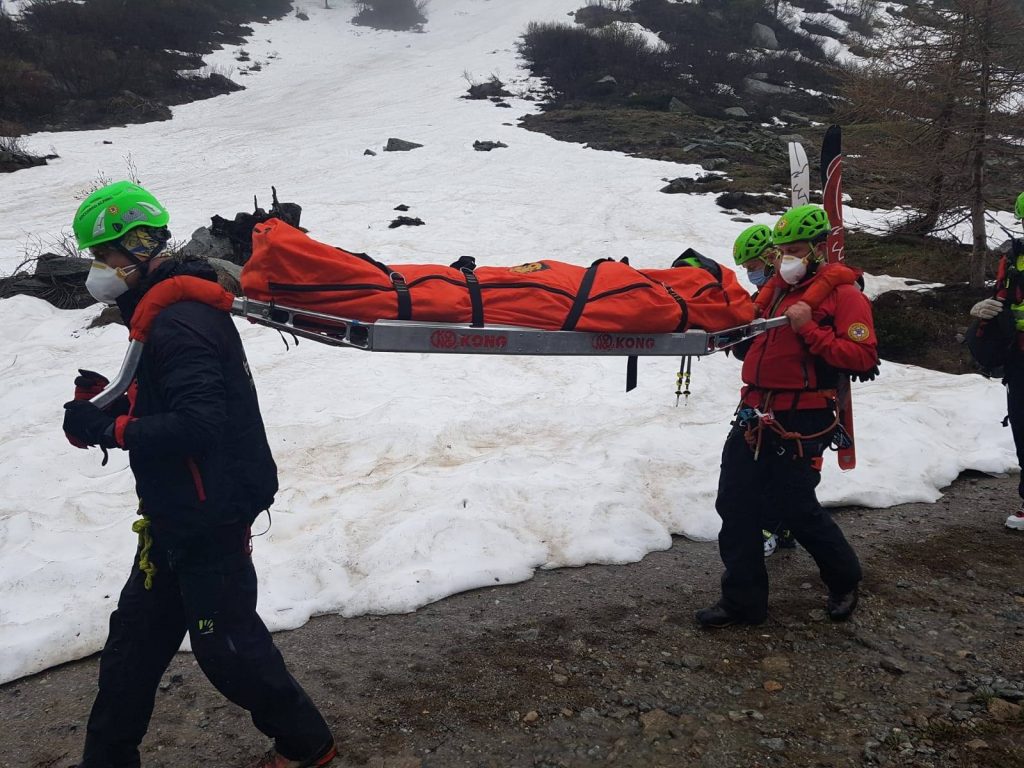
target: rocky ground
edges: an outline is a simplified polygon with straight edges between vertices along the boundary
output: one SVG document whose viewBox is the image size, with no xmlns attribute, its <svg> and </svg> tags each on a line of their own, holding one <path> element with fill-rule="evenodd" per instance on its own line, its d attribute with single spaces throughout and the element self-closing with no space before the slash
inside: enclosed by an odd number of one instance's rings
<svg viewBox="0 0 1024 768">
<path fill-rule="evenodd" d="M 540 572 L 529 582 L 460 594 L 404 616 L 318 617 L 301 629 L 276 636 L 293 670 L 323 709 L 343 749 L 339 767 L 410 768 L 461 766 L 815 766 L 1024 766 L 1024 537 L 1001 526 L 1015 499 L 1016 479 L 968 475 L 955 482 L 937 504 L 911 504 L 884 510 L 850 508 L 836 514 L 866 564 L 861 608 L 849 624 L 831 624 L 822 616 L 824 593 L 812 562 L 803 550 L 781 551 L 768 562 L 774 585 L 770 620 L 762 627 L 703 632 L 692 623 L 693 610 L 713 600 L 720 568 L 715 544 L 676 539 L 671 549 L 629 566 L 596 566 Z M 153 768 L 200 765 L 239 766 L 266 746 L 243 712 L 219 698 L 188 654 L 178 654 L 161 685 L 152 727 L 143 747 L 143 765 Z M 96 656 L 0 687 L 1 767 L 64 768 L 75 763 L 95 685 Z"/>
</svg>

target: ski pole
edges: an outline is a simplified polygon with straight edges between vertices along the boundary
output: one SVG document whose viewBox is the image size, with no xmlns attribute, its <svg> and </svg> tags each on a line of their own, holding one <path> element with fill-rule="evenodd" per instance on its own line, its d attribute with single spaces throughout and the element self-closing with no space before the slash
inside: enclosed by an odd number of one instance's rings
<svg viewBox="0 0 1024 768">
<path fill-rule="evenodd" d="M 683 356 L 681 359 L 680 369 L 676 376 L 676 382 L 677 388 L 675 393 L 677 398 L 675 405 L 678 407 L 680 396 L 685 396 L 684 405 L 688 400 L 690 393 L 690 389 L 692 358 L 691 356 Z M 683 387 L 685 382 L 685 390 Z"/>
</svg>

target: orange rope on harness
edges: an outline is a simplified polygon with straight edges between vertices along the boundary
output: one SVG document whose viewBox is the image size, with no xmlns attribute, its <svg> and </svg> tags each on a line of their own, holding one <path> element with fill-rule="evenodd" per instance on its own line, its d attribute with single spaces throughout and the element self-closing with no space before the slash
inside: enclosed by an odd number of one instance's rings
<svg viewBox="0 0 1024 768">
<path fill-rule="evenodd" d="M 798 458 L 803 458 L 803 441 L 822 437 L 833 432 L 839 424 L 839 415 L 838 410 L 835 406 L 836 400 L 836 390 L 820 390 L 815 393 L 823 396 L 832 403 L 834 416 L 832 423 L 824 429 L 815 433 L 805 434 L 784 429 L 775 419 L 770 407 L 776 391 L 767 391 L 762 404 L 764 410 L 756 409 L 757 419 L 752 423 L 748 420 L 744 438 L 748 445 L 754 452 L 755 461 L 758 459 L 763 440 L 763 434 L 766 426 L 778 435 L 781 439 L 795 441 Z"/>
</svg>

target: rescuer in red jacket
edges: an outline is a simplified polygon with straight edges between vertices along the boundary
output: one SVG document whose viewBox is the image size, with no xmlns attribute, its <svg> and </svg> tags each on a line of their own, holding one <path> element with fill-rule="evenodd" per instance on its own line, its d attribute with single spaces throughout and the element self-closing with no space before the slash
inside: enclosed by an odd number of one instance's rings
<svg viewBox="0 0 1024 768">
<path fill-rule="evenodd" d="M 843 265 L 822 265 L 822 246 L 831 227 L 826 212 L 817 205 L 802 205 L 787 212 L 774 226 L 773 241 L 780 253 L 775 262 L 775 274 L 757 298 L 764 317 L 786 316 L 791 323 L 756 337 L 741 355 L 743 360 L 741 402 L 723 450 L 716 509 L 723 521 L 718 543 L 725 570 L 720 601 L 695 613 L 700 625 L 710 628 L 763 623 L 768 613 L 768 578 L 763 555 L 761 521 L 766 514 L 777 514 L 815 560 L 828 591 L 826 611 L 831 620 L 845 621 L 856 609 L 861 570 L 857 556 L 830 515 L 820 505 L 814 491 L 819 482 L 823 454 L 840 432 L 835 397 L 840 373 L 871 374 L 878 362 L 871 307 L 855 282 L 857 273 Z"/>
</svg>

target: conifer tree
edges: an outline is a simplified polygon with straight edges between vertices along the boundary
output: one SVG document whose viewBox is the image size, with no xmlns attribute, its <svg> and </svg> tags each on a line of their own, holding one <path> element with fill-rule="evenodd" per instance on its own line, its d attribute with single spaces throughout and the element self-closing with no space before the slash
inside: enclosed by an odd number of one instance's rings
<svg viewBox="0 0 1024 768">
<path fill-rule="evenodd" d="M 950 229 L 969 219 L 972 227 L 971 284 L 979 287 L 984 282 L 987 247 L 985 208 L 1007 203 L 991 191 L 1012 182 L 1007 176 L 1007 158 L 1020 158 L 1024 127 L 1021 115 L 1024 78 L 1024 8 L 1019 0 L 951 0 L 944 4 L 909 10 L 870 44 L 871 58 L 864 64 L 846 69 L 842 91 L 847 104 L 842 115 L 844 121 L 871 123 L 879 140 L 864 148 L 853 164 L 885 184 L 887 191 L 876 201 L 885 205 L 902 205 L 913 211 L 902 224 L 903 231 L 920 234 Z"/>
</svg>

